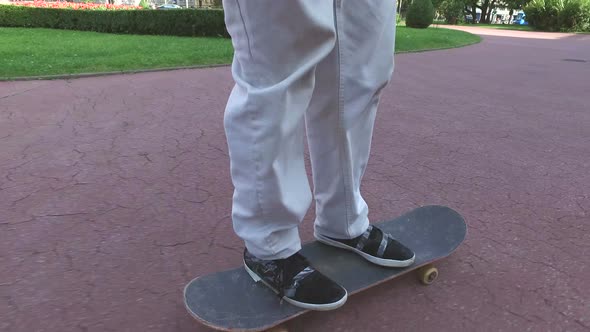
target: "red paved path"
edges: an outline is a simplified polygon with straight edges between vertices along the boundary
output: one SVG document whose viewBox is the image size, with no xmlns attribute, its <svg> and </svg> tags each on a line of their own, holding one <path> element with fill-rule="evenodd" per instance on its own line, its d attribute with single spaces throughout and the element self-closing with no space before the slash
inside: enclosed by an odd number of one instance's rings
<svg viewBox="0 0 590 332">
<path fill-rule="evenodd" d="M 337 312 L 307 315 L 293 323 L 294 331 L 588 331 L 590 327 L 590 92 L 590 36 L 565 36 L 549 40 L 541 34 L 502 32 L 502 36 L 486 36 L 482 44 L 461 49 L 398 56 L 395 82 L 385 91 L 364 189 L 374 220 L 390 218 L 422 204 L 446 204 L 463 212 L 470 226 L 467 242 L 451 257 L 440 264 L 441 278 L 434 286 L 423 287 L 411 275 L 353 297 Z M 0 83 L 0 331 L 203 331 L 182 308 L 182 286 L 194 276 L 240 265 L 241 243 L 232 233 L 229 217 L 231 190 L 222 120 L 223 108 L 232 83 L 228 67 L 58 81 Z M 302 231 L 305 240 L 311 240 L 311 211 Z"/>
</svg>

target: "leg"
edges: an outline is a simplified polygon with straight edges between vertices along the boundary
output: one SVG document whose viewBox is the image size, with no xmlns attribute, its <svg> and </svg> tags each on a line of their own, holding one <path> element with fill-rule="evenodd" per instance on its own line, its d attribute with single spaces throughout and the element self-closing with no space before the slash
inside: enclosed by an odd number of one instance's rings
<svg viewBox="0 0 590 332">
<path fill-rule="evenodd" d="M 306 124 L 311 156 L 316 204 L 316 233 L 335 238 L 348 239 L 361 235 L 369 226 L 367 205 L 360 192 L 360 183 L 368 161 L 374 121 L 381 91 L 389 81 L 393 70 L 393 60 L 395 29 L 395 2 L 390 0 L 361 1 L 349 0 L 336 0 L 335 14 L 338 40 L 336 48 L 318 67 L 316 73 L 316 89 L 309 109 L 306 115 Z"/>
<path fill-rule="evenodd" d="M 233 200 L 232 217 L 235 233 L 243 239 L 249 252 L 260 259 L 277 259 L 289 257 L 301 248 L 297 227 L 311 204 L 311 195 L 304 165 L 303 152 L 303 117 L 311 99 L 315 84 L 315 71 L 318 63 L 329 54 L 334 47 L 336 38 L 334 24 L 332 1 L 292 0 L 277 2 L 273 0 L 224 0 L 227 27 L 232 39 L 235 52 L 232 71 L 236 84 L 228 100 L 224 122 L 230 155 L 232 180 L 235 187 Z"/>
<path fill-rule="evenodd" d="M 236 83 L 226 109 L 225 124 L 230 154 L 232 179 L 235 187 L 232 216 L 236 233 L 245 241 L 247 249 L 244 253 L 245 270 L 256 281 L 262 281 L 288 303 L 307 309 L 320 310 L 334 309 L 344 304 L 347 298 L 347 290 L 313 268 L 305 258 L 297 252 L 301 246 L 297 227 L 311 203 L 311 195 L 303 160 L 303 118 L 315 88 L 315 71 L 317 66 L 334 48 L 336 40 L 332 1 L 300 0 L 225 0 L 224 4 L 227 26 L 232 38 L 235 54 L 232 70 Z"/>
<path fill-rule="evenodd" d="M 338 40 L 336 50 L 317 67 L 317 84 L 330 90 L 322 91 L 316 88 L 306 120 L 313 166 L 317 214 L 315 225 L 316 238 L 321 242 L 355 252 L 370 261 L 381 266 L 400 267 L 411 265 L 416 257 L 411 250 L 376 227 L 369 226 L 367 205 L 360 193 L 360 185 L 369 157 L 373 127 L 380 94 L 389 81 L 393 70 L 393 59 L 395 32 L 395 1 L 377 0 L 370 3 L 350 0 L 338 0 L 335 14 Z M 338 82 L 330 86 L 329 82 Z"/>
</svg>

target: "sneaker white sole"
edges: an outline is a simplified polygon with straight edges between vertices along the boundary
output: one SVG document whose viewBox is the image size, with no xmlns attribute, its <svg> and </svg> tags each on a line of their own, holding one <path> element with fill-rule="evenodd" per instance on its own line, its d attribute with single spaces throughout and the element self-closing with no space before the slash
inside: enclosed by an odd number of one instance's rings
<svg viewBox="0 0 590 332">
<path fill-rule="evenodd" d="M 318 241 L 328 245 L 340 248 L 354 252 L 361 256 L 370 262 L 380 266 L 389 267 L 405 267 L 409 266 L 413 264 L 415 260 L 415 254 L 410 259 L 401 261 L 399 260 L 385 259 L 373 256 L 357 249 L 349 246 L 321 235 L 314 232 L 314 236 Z"/>
<path fill-rule="evenodd" d="M 304 309 L 320 311 L 324 311 L 333 310 L 338 308 L 342 306 L 347 300 L 348 294 L 345 289 L 345 295 L 339 301 L 331 303 L 321 304 L 314 304 L 297 301 L 284 296 L 281 299 L 293 305 Z M 256 282 L 261 282 L 270 289 L 277 294 L 280 293 L 267 283 L 248 267 L 244 262 L 245 269 L 252 279 Z"/>
</svg>

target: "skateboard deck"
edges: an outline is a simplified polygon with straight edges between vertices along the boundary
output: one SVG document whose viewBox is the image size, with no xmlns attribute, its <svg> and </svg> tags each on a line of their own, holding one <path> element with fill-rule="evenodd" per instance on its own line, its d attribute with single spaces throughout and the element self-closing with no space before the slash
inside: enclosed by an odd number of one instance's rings
<svg viewBox="0 0 590 332">
<path fill-rule="evenodd" d="M 461 215 L 448 207 L 434 205 L 417 208 L 393 220 L 375 224 L 415 251 L 415 263 L 411 266 L 403 268 L 388 268 L 374 265 L 353 252 L 329 246 L 316 241 L 304 245 L 301 252 L 315 268 L 339 283 L 347 289 L 349 296 L 414 270 L 418 270 L 423 283 L 428 284 L 435 280 L 439 273 L 431 263 L 450 255 L 463 241 L 466 235 L 466 224 Z M 280 300 L 277 295 L 261 283 L 255 283 L 242 266 L 235 269 L 197 277 L 188 283 L 184 290 L 185 306 L 190 314 L 201 323 L 214 329 L 225 331 L 264 331 L 279 325 L 308 311 Z"/>
</svg>

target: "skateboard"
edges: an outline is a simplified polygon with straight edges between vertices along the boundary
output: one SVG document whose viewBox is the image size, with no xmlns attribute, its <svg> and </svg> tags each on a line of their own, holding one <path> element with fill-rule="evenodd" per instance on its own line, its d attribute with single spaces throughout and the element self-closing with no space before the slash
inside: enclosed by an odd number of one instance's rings
<svg viewBox="0 0 590 332">
<path fill-rule="evenodd" d="M 438 270 L 432 263 L 450 255 L 463 241 L 466 235 L 466 223 L 460 214 L 448 207 L 432 205 L 417 208 L 393 220 L 375 224 L 412 249 L 416 255 L 414 264 L 404 268 L 388 268 L 374 265 L 353 252 L 329 246 L 316 241 L 304 245 L 301 252 L 315 268 L 345 287 L 349 296 L 412 271 L 417 271 L 418 279 L 428 286 L 438 277 Z M 280 300 L 276 294 L 261 283 L 255 283 L 242 266 L 234 269 L 198 277 L 189 282 L 184 288 L 184 300 L 186 309 L 199 322 L 214 329 L 224 331 L 288 331 L 282 324 L 309 311 Z"/>
</svg>

